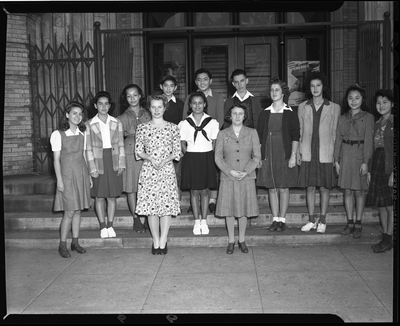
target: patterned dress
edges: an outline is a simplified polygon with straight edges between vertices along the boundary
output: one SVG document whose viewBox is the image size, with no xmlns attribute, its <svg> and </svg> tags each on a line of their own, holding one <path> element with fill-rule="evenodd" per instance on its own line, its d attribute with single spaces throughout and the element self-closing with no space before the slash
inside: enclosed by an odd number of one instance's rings
<svg viewBox="0 0 400 326">
<path fill-rule="evenodd" d="M 177 181 L 174 166 L 171 160 L 159 170 L 155 169 L 150 161 L 146 160 L 143 164 L 139 176 L 136 213 L 139 215 L 143 215 L 147 216 L 152 215 L 161 216 L 172 215 L 177 216 L 180 212 L 179 196 L 177 189 Z M 167 121 L 164 127 L 156 127 L 149 122 L 138 126 L 136 135 L 135 154 L 137 159 L 141 159 L 137 154 L 143 152 L 160 162 L 167 158 L 172 152 L 175 160 L 179 160 L 181 151 L 180 138 L 180 134 L 178 126 Z"/>
</svg>

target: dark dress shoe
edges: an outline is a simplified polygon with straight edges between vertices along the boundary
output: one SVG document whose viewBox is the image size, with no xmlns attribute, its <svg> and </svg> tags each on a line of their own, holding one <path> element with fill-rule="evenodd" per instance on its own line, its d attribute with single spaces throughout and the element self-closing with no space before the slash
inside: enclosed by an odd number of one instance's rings
<svg viewBox="0 0 400 326">
<path fill-rule="evenodd" d="M 63 247 L 59 247 L 58 250 L 59 254 L 64 258 L 68 258 L 72 256 L 71 255 L 66 246 L 61 246 Z"/>
<path fill-rule="evenodd" d="M 138 233 L 144 233 L 146 232 L 146 228 L 145 227 L 142 223 L 139 217 L 137 217 L 133 219 L 134 223 L 133 226 L 133 230 L 137 232 Z"/>
<path fill-rule="evenodd" d="M 387 243 L 383 243 L 383 242 L 372 252 L 377 253 L 382 253 L 386 251 L 391 249 L 393 247 L 393 243 L 391 242 Z"/>
<path fill-rule="evenodd" d="M 165 245 L 165 248 L 159 248 L 159 254 L 163 255 L 167 254 L 168 250 L 167 246 L 167 242 Z"/>
<path fill-rule="evenodd" d="M 209 204 L 209 212 L 212 214 L 214 214 L 216 210 L 216 203 L 213 202 Z"/>
<path fill-rule="evenodd" d="M 362 233 L 362 227 L 355 227 L 353 233 L 353 238 L 360 238 Z"/>
<path fill-rule="evenodd" d="M 381 241 L 376 244 L 374 244 L 370 247 L 374 250 L 381 246 L 381 245 L 383 241 L 383 238 Z"/>
<path fill-rule="evenodd" d="M 276 231 L 277 229 L 278 223 L 277 221 L 273 221 L 273 222 L 269 228 L 269 231 Z"/>
<path fill-rule="evenodd" d="M 278 222 L 278 224 L 276 230 L 277 232 L 281 232 L 285 230 L 285 223 L 283 222 Z"/>
<path fill-rule="evenodd" d="M 245 243 L 244 240 L 241 244 L 241 242 L 238 242 L 238 245 L 240 249 L 243 253 L 248 253 L 248 248 Z"/>
<path fill-rule="evenodd" d="M 354 228 L 355 228 L 354 224 L 347 224 L 345 228 L 342 230 L 341 234 L 344 235 L 348 235 L 354 232 Z"/>
<path fill-rule="evenodd" d="M 159 254 L 160 248 L 154 248 L 154 242 L 152 245 L 151 253 L 154 255 Z"/>
<path fill-rule="evenodd" d="M 71 251 L 76 251 L 80 254 L 86 253 L 86 250 L 82 247 L 78 244 L 80 243 L 73 244 L 75 243 L 71 243 Z"/>
<path fill-rule="evenodd" d="M 235 243 L 228 243 L 227 252 L 227 254 L 233 254 L 234 250 Z"/>
</svg>

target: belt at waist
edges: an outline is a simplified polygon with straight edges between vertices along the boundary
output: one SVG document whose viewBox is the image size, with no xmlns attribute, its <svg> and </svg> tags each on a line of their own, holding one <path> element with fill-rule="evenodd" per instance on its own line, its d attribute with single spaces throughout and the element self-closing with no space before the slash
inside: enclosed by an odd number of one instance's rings
<svg viewBox="0 0 400 326">
<path fill-rule="evenodd" d="M 357 145 L 362 144 L 364 143 L 364 140 L 343 140 L 342 142 L 350 145 L 359 144 Z"/>
</svg>

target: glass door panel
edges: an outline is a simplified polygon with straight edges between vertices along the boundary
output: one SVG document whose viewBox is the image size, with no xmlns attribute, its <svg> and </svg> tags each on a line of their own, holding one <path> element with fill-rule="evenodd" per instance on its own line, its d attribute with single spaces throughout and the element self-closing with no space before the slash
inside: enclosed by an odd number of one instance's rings
<svg viewBox="0 0 400 326">
<path fill-rule="evenodd" d="M 159 80 L 164 76 L 168 74 L 176 78 L 178 87 L 174 94 L 178 98 L 185 100 L 187 93 L 187 87 L 186 42 L 185 40 L 173 40 L 169 41 L 161 40 L 159 41 L 155 40 L 150 42 L 150 52 L 151 58 L 150 73 L 152 82 L 150 92 L 151 95 L 155 92 L 160 91 L 159 84 Z"/>
<path fill-rule="evenodd" d="M 229 55 L 233 53 L 233 39 L 199 39 L 195 41 L 195 54 L 194 58 L 195 62 L 195 70 L 202 68 L 209 70 L 212 75 L 212 83 L 211 88 L 216 91 L 222 94 L 225 100 L 228 95 L 229 74 L 234 69 L 233 58 Z M 193 90 L 196 90 L 197 88 L 193 81 Z"/>
<path fill-rule="evenodd" d="M 268 88 L 268 84 L 271 77 L 278 76 L 278 69 L 279 65 L 278 56 L 278 38 L 273 36 L 271 37 L 244 37 L 238 38 L 238 68 L 242 68 L 246 71 L 249 81 L 246 88 L 255 96 L 259 97 L 263 108 L 269 106 L 270 102 Z M 231 85 L 230 92 L 232 94 L 237 90 Z"/>
<path fill-rule="evenodd" d="M 322 47 L 322 38 L 317 36 L 312 36 L 308 37 L 288 37 L 285 42 L 286 48 L 286 59 L 287 65 L 286 69 L 287 77 L 287 83 L 291 93 L 288 105 L 296 107 L 306 99 L 305 96 L 306 87 L 305 82 L 309 73 L 313 71 L 320 71 L 322 55 L 321 51 Z"/>
</svg>

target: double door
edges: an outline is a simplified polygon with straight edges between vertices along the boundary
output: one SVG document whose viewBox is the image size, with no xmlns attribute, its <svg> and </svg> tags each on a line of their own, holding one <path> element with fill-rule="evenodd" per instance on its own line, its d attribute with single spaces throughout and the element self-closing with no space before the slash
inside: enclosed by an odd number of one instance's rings
<svg viewBox="0 0 400 326">
<path fill-rule="evenodd" d="M 278 37 L 232 37 L 230 38 L 219 38 L 197 39 L 194 42 L 194 71 L 200 68 L 204 68 L 210 71 L 212 75 L 212 89 L 221 93 L 225 99 L 232 96 L 236 90 L 233 86 L 230 80 L 231 73 L 238 68 L 245 70 L 247 75 L 248 80 L 247 89 L 255 96 L 259 97 L 263 108 L 268 105 L 268 83 L 270 78 L 278 75 L 279 60 L 278 51 Z"/>
</svg>

